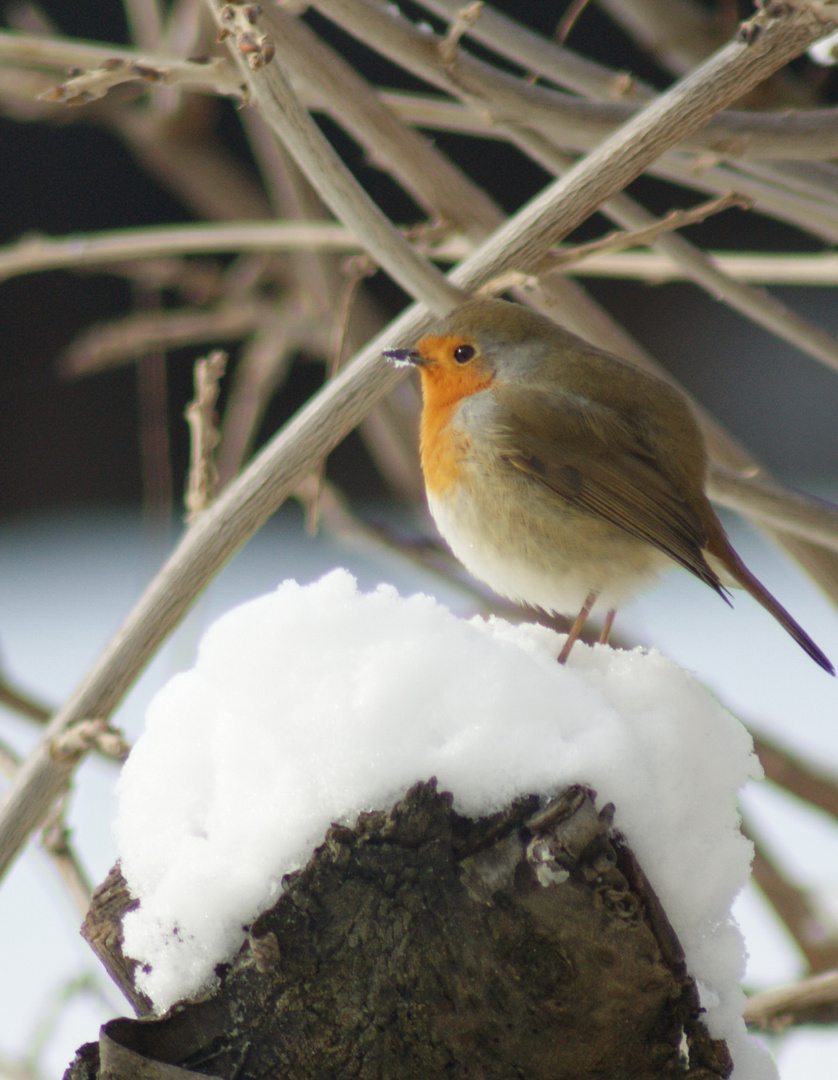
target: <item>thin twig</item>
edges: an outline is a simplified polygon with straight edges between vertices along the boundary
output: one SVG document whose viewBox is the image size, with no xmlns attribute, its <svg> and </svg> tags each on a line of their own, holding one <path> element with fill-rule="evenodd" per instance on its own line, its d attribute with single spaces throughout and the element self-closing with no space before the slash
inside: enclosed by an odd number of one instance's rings
<svg viewBox="0 0 838 1080">
<path fill-rule="evenodd" d="M 265 24 L 276 37 L 285 43 L 282 56 L 290 75 L 310 101 L 314 99 L 363 146 L 369 160 L 390 173 L 418 205 L 434 220 L 441 220 L 470 237 L 481 239 L 503 219 L 501 211 L 479 186 L 468 180 L 456 166 L 424 137 L 410 128 L 385 103 L 367 82 L 336 52 L 319 39 L 306 25 L 276 7 L 265 12 Z"/>
<path fill-rule="evenodd" d="M 73 904 L 82 919 L 88 908 L 91 892 L 89 880 L 69 840 L 69 833 L 64 822 L 64 798 L 60 798 L 52 808 L 45 820 L 41 835 L 42 848 L 66 889 Z M 0 771 L 8 780 L 12 779 L 20 765 L 20 756 L 9 747 L 0 742 Z"/>
<path fill-rule="evenodd" d="M 207 0 L 222 30 L 228 30 L 231 51 L 243 74 L 251 80 L 254 102 L 270 126 L 286 146 L 325 202 L 339 218 L 361 238 L 368 253 L 404 287 L 441 314 L 462 300 L 462 294 L 414 250 L 367 194 L 338 156 L 299 101 L 279 67 L 278 58 L 249 67 L 247 43 L 254 30 L 241 9 Z M 280 19 L 270 26 L 279 46 L 280 54 L 293 46 L 284 39 L 284 23 Z"/>
<path fill-rule="evenodd" d="M 454 64 L 442 64 L 438 52 L 439 38 L 421 32 L 381 0 L 316 0 L 316 9 L 378 52 L 441 89 L 465 100 L 497 124 L 518 124 L 532 128 L 566 150 L 589 151 L 637 114 L 637 106 L 619 101 L 593 101 L 526 83 L 459 49 Z M 826 160 L 838 154 L 838 109 L 820 109 L 808 111 L 777 113 L 720 112 L 701 127 L 684 134 L 677 144 L 680 150 L 708 151 L 725 158 L 805 159 Z"/>
<path fill-rule="evenodd" d="M 766 779 L 781 786 L 794 795 L 838 819 L 838 777 L 831 778 L 805 762 L 791 751 L 762 736 L 753 734 L 754 747 L 764 770 Z"/>
<path fill-rule="evenodd" d="M 0 705 L 5 707 L 21 715 L 40 722 L 46 722 L 54 711 L 17 687 L 13 685 L 4 672 L 0 669 Z"/>
<path fill-rule="evenodd" d="M 814 903 L 808 890 L 790 880 L 759 839 L 755 838 L 750 823 L 743 821 L 743 830 L 754 842 L 754 856 L 752 864 L 753 879 L 775 911 L 804 957 L 811 972 L 821 972 L 838 966 L 838 928 L 825 910 Z"/>
<path fill-rule="evenodd" d="M 201 58 L 197 60 L 177 60 L 171 57 L 154 56 L 139 50 L 127 49 L 113 45 L 99 45 L 68 39 L 55 40 L 41 35 L 30 35 L 1 31 L 0 36 L 0 60 L 10 61 L 24 66 L 57 70 L 77 69 L 81 72 L 56 88 L 49 100 L 67 104 L 73 97 L 82 96 L 91 101 L 104 95 L 109 87 L 120 82 L 137 79 L 170 84 L 223 95 L 241 97 L 243 93 L 243 84 L 234 66 L 225 58 Z"/>
<path fill-rule="evenodd" d="M 599 0 L 599 5 L 666 69 L 677 75 L 682 74 L 701 61 L 725 40 L 727 28 L 719 25 L 717 18 L 707 10 L 690 0 Z"/>
<path fill-rule="evenodd" d="M 53 269 L 104 266 L 131 259 L 148 259 L 164 256 L 249 251 L 274 252 L 301 249 L 344 252 L 358 251 L 361 246 L 355 236 L 345 227 L 333 222 L 311 221 L 252 222 L 240 221 L 128 229 L 56 238 L 30 235 L 15 243 L 0 249 L 0 281 L 18 275 Z"/>
<path fill-rule="evenodd" d="M 777 1032 L 782 1031 L 792 1025 L 807 1024 L 834 1024 L 838 1019 L 838 971 L 831 971 L 804 979 L 794 984 L 754 994 L 748 998 L 743 1015 L 745 1022 L 750 1026 Z"/>
<path fill-rule="evenodd" d="M 237 340 L 252 332 L 266 318 L 270 317 L 271 306 L 267 300 L 227 299 L 210 310 L 179 309 L 135 314 L 91 328 L 76 339 L 61 358 L 61 371 L 68 376 L 88 375 L 133 361 L 135 357 L 159 349 L 166 350 L 222 340 Z"/>
<path fill-rule="evenodd" d="M 480 17 L 483 7 L 483 0 L 472 0 L 474 1 L 459 8 L 451 22 L 445 35 L 438 44 L 439 55 L 443 64 L 451 64 L 456 56 L 460 39 Z"/>
<path fill-rule="evenodd" d="M 810 254 L 752 253 L 709 251 L 704 254 L 730 278 L 755 284 L 810 286 L 838 286 L 838 256 L 830 252 Z M 631 279 L 656 284 L 689 279 L 689 274 L 675 261 L 663 252 L 623 251 L 593 257 L 577 272 L 580 277 Z"/>
<path fill-rule="evenodd" d="M 838 505 L 813 496 L 780 487 L 771 478 L 760 471 L 754 472 L 746 467 L 742 473 L 718 464 L 711 471 L 708 481 L 708 494 L 716 503 L 755 519 L 764 527 L 772 528 L 822 546 L 831 551 L 838 551 Z"/>
<path fill-rule="evenodd" d="M 343 362 L 344 350 L 352 304 L 363 280 L 375 272 L 375 266 L 367 256 L 359 256 L 347 261 L 345 265 L 345 283 L 335 311 L 327 361 L 327 379 L 333 379 L 337 374 Z M 320 497 L 325 477 L 325 458 L 315 464 L 309 479 L 314 492 L 307 503 L 306 530 L 308 535 L 313 536 L 317 533 L 320 508 Z"/>
<path fill-rule="evenodd" d="M 662 219 L 653 219 L 649 224 L 633 229 L 614 231 L 596 240 L 582 244 L 555 249 L 549 253 L 527 278 L 542 277 L 557 270 L 574 269 L 581 263 L 601 254 L 617 252 L 630 247 L 652 244 L 665 234 L 703 221 L 710 216 L 735 206 L 747 209 L 751 205 L 749 201 L 733 193 L 729 193 L 687 210 L 671 210 Z M 517 281 L 513 273 L 505 278 L 492 279 L 481 288 L 481 293 L 498 294 L 507 290 L 517 284 L 526 284 L 523 274 Z"/>
<path fill-rule="evenodd" d="M 41 831 L 41 843 L 63 883 L 68 894 L 82 920 L 88 909 L 92 890 L 89 878 L 70 842 L 70 833 L 65 820 L 66 799 L 61 799 L 55 805 L 45 821 Z"/>
<path fill-rule="evenodd" d="M 303 339 L 303 319 L 289 311 L 287 304 L 281 304 L 272 319 L 263 323 L 255 332 L 241 352 L 233 374 L 221 429 L 221 440 L 218 452 L 218 468 L 219 484 L 222 488 L 237 474 L 250 453 L 270 399 L 282 385 L 289 372 L 295 349 L 299 347 Z"/>
<path fill-rule="evenodd" d="M 172 256 L 232 252 L 274 252 L 302 250 L 344 253 L 358 252 L 361 246 L 356 237 L 342 225 L 330 222 L 301 220 L 272 222 L 247 222 L 191 224 L 107 231 L 62 237 L 30 236 L 0 249 L 0 281 L 16 276 L 60 268 L 105 267 L 124 275 L 126 260 L 154 260 Z M 730 278 L 755 284 L 830 286 L 838 284 L 838 255 L 829 252 L 799 254 L 781 253 L 709 251 L 704 254 Z M 633 279 L 657 283 L 683 280 L 689 276 L 679 264 L 663 252 L 620 251 L 587 255 L 578 276 Z M 454 262 L 463 258 L 474 246 L 464 238 L 454 237 L 428 247 L 417 237 L 416 248 L 442 261 Z M 171 286 L 190 271 L 188 266 L 148 282 L 155 287 Z M 202 274 L 199 281 L 208 283 L 210 275 Z M 561 258 L 569 248 L 556 249 Z"/>
<path fill-rule="evenodd" d="M 563 15 L 557 27 L 553 37 L 558 44 L 563 45 L 590 0 L 572 0 L 566 11 Z"/>
<path fill-rule="evenodd" d="M 218 472 L 215 460 L 215 451 L 220 439 L 217 424 L 216 406 L 220 382 L 226 368 L 227 354 L 221 351 L 215 351 L 205 358 L 198 359 L 194 366 L 194 380 L 195 398 L 186 406 L 185 415 L 190 431 L 190 461 L 185 502 L 187 524 L 192 522 L 211 502 L 215 496 L 218 484 Z"/>
<path fill-rule="evenodd" d="M 515 62 L 522 68 L 550 82 L 567 88 L 583 96 L 604 101 L 623 99 L 630 101 L 649 101 L 654 95 L 654 90 L 635 79 L 614 71 L 555 43 L 484 3 L 478 20 L 469 27 L 468 36 Z M 453 19 L 462 5 L 462 0 L 423 0 L 423 6 L 444 18 Z"/>
</svg>

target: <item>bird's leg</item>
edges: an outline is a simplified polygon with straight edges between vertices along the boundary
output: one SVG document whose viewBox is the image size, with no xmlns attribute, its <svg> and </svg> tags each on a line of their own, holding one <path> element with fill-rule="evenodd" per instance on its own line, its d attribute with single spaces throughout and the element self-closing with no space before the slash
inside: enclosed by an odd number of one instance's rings
<svg viewBox="0 0 838 1080">
<path fill-rule="evenodd" d="M 587 596 L 585 601 L 579 613 L 573 623 L 571 627 L 566 640 L 558 657 L 558 663 L 565 664 L 568 658 L 573 645 L 579 637 L 582 631 L 595 601 L 598 595 L 596 591 L 591 591 Z"/>
<path fill-rule="evenodd" d="M 599 643 L 603 644 L 607 644 L 609 640 L 616 612 L 616 608 L 610 608 L 607 613 L 604 620 L 599 638 Z"/>
</svg>

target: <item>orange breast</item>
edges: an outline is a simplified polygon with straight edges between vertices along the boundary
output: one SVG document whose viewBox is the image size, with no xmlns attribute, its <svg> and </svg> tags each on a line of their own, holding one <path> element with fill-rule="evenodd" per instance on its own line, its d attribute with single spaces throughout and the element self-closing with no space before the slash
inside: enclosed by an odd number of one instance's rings
<svg viewBox="0 0 838 1080">
<path fill-rule="evenodd" d="M 421 463 L 426 486 L 430 492 L 437 494 L 458 482 L 462 457 L 468 448 L 468 439 L 451 424 L 452 416 L 458 402 L 453 401 L 444 406 L 429 407 L 427 403 L 423 409 L 420 428 L 420 447 Z"/>
</svg>

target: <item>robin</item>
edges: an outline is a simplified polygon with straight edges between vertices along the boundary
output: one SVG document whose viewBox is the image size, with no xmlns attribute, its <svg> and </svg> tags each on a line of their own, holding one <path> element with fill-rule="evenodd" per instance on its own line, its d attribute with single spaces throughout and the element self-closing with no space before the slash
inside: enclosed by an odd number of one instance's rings
<svg viewBox="0 0 838 1080">
<path fill-rule="evenodd" d="M 538 313 L 503 300 L 474 300 L 433 325 L 412 349 L 388 349 L 383 354 L 394 363 L 416 365 L 421 377 L 423 404 L 420 429 L 420 453 L 429 506 L 441 534 L 467 569 L 503 597 L 575 618 L 558 660 L 564 664 L 595 604 L 606 611 L 600 641 L 608 641 L 616 609 L 674 561 L 693 573 L 729 603 L 727 585 L 740 585 L 768 610 L 808 654 L 831 675 L 834 667 L 805 631 L 751 573 L 734 550 L 705 493 L 706 453 L 702 434 L 684 395 L 666 382 L 592 346 Z"/>
</svg>

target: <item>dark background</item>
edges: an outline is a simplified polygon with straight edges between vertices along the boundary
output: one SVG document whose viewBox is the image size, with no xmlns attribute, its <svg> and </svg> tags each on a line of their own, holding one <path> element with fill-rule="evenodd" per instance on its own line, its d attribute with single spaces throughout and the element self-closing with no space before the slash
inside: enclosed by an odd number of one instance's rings
<svg viewBox="0 0 838 1080">
<path fill-rule="evenodd" d="M 122 368 L 71 381 L 59 374 L 60 357 L 75 336 L 94 324 L 129 312 L 137 301 L 128 283 L 107 274 L 56 271 L 0 281 L 0 512 L 7 514 L 62 506 L 136 504 L 141 497 L 135 369 Z M 834 476 L 838 468 L 835 375 L 687 284 L 661 285 L 590 281 L 592 293 L 770 467 L 792 478 Z M 0 243 L 10 243 L 30 231 L 53 235 L 190 220 L 190 212 L 139 168 L 117 137 L 84 119 L 83 109 L 51 123 L 23 123 L 0 115 Z M 489 189 L 506 209 L 515 209 L 543 186 L 547 177 L 534 165 L 501 143 L 439 135 L 436 141 Z M 731 211 L 686 234 L 701 245 L 726 249 L 817 251 L 824 247 L 816 239 L 753 214 Z M 664 87 L 668 81 L 599 10 L 589 5 L 567 43 L 580 52 Z M 64 34 L 97 41 L 128 42 L 119 2 L 69 4 L 55 0 L 40 6 Z M 176 493 L 182 486 L 188 443 L 182 408 L 191 396 L 192 362 L 205 348 L 171 354 L 167 378 Z M 383 493 L 356 437 L 350 439 L 330 457 L 329 474 L 355 498 L 380 497 Z M 315 390 L 323 375 L 320 366 L 300 364 L 271 410 L 261 435 L 265 438 Z M 313 14 L 308 19 L 373 80 L 395 86 L 398 71 Z M 403 200 L 390 181 L 363 163 L 360 149 L 338 133 L 335 139 L 345 158 L 384 207 L 403 220 Z M 786 303 L 838 334 L 838 312 L 828 289 L 777 289 Z M 694 203 L 698 197 L 658 181 L 641 179 L 631 191 L 654 212 Z M 550 35 L 566 3 L 510 1 L 494 5 Z M 217 131 L 235 153 L 247 155 L 232 104 L 217 102 Z M 404 299 L 381 275 L 369 284 L 384 307 L 394 315 Z M 834 100 L 835 76 L 800 61 L 798 74 L 820 81 L 824 101 Z M 596 219 L 577 232 L 576 239 L 588 238 L 610 227 Z"/>
</svg>

